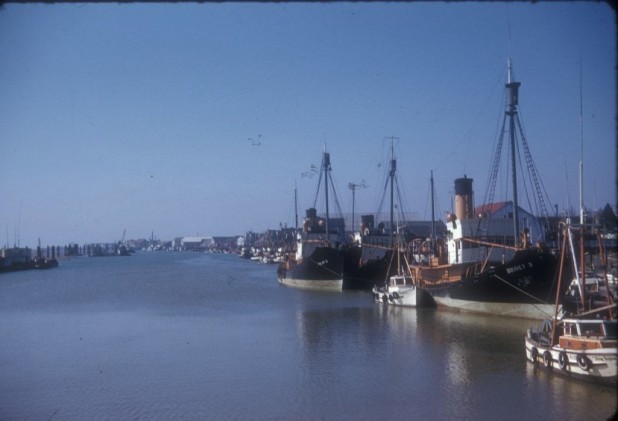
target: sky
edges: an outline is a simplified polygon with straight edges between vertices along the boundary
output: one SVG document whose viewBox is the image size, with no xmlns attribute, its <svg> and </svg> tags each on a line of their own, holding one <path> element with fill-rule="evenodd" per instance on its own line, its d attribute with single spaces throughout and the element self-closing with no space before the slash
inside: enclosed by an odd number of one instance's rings
<svg viewBox="0 0 618 421">
<path fill-rule="evenodd" d="M 585 207 L 592 209 L 616 205 L 616 23 L 614 12 L 605 2 L 371 3 L 335 3 L 5 4 L 0 11 L 0 202 L 1 244 L 35 247 L 39 237 L 44 245 L 119 241 L 126 229 L 126 238 L 201 236 L 240 235 L 294 225 L 294 191 L 296 187 L 301 216 L 315 201 L 318 177 L 311 174 L 311 165 L 319 166 L 324 148 L 331 154 L 332 176 L 343 213 L 352 212 L 352 193 L 347 184 L 366 184 L 354 193 L 355 214 L 377 212 L 392 142 L 405 209 L 420 219 L 431 219 L 429 178 L 433 170 L 438 217 L 450 210 L 454 179 L 465 176 L 474 179 L 475 202 L 482 203 L 505 106 L 504 96 L 508 58 L 512 58 L 514 80 L 521 82 L 518 113 L 541 181 L 549 196 L 548 207 L 579 209 L 579 165 L 583 149 Z M 495 198 L 509 194 L 508 182 L 498 181 Z"/>
</svg>

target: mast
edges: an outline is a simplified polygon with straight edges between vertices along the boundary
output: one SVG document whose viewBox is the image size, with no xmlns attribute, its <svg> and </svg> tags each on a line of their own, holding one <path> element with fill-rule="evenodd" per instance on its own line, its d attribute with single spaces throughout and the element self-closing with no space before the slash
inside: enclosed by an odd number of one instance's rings
<svg viewBox="0 0 618 421">
<path fill-rule="evenodd" d="M 590 310 L 591 309 L 586 307 L 586 269 L 584 239 L 585 241 L 585 229 L 583 223 L 580 226 L 580 236 L 579 240 L 580 256 L 580 266 L 581 282 L 581 286 L 582 304 L 584 311 Z"/>
<path fill-rule="evenodd" d="M 435 219 L 434 196 L 434 185 L 433 170 L 431 170 L 430 184 L 431 186 L 431 238 L 432 248 L 434 252 L 435 250 L 435 242 L 436 238 L 435 227 Z"/>
<path fill-rule="evenodd" d="M 582 83 L 582 79 L 581 56 L 580 58 L 580 152 L 579 179 L 580 187 L 579 185 L 580 207 L 580 224 L 584 225 L 585 221 L 584 200 L 583 180 L 584 176 L 584 165 L 583 161 L 584 157 L 583 136 L 583 102 Z"/>
<path fill-rule="evenodd" d="M 355 226 L 355 193 L 356 185 L 352 183 L 349 184 L 351 185 L 349 185 L 352 191 L 352 233 L 354 236 Z"/>
<path fill-rule="evenodd" d="M 296 179 L 295 182 L 294 196 L 295 216 L 295 232 L 298 232 L 298 207 L 297 194 L 297 190 Z"/>
<path fill-rule="evenodd" d="M 394 150 L 393 141 L 396 137 L 391 137 L 391 156 L 389 176 L 390 176 L 390 242 L 393 246 L 393 236 L 394 218 L 394 180 L 396 172 L 396 161 L 394 157 Z"/>
<path fill-rule="evenodd" d="M 330 158 L 329 153 L 326 152 L 326 148 L 324 148 L 323 163 L 324 177 L 325 185 L 325 201 L 326 223 L 325 221 L 326 236 L 327 242 L 329 239 L 329 206 L 328 183 L 328 172 L 330 168 Z"/>
<path fill-rule="evenodd" d="M 517 248 L 519 244 L 519 221 L 518 202 L 517 181 L 516 158 L 515 125 L 515 119 L 517 118 L 518 90 L 521 84 L 522 83 L 512 81 L 512 63 L 510 57 L 508 60 L 508 83 L 505 85 L 508 90 L 508 107 L 506 114 L 509 118 L 509 127 L 511 158 L 512 172 L 513 194 L 513 208 L 514 230 L 514 244 Z"/>
</svg>

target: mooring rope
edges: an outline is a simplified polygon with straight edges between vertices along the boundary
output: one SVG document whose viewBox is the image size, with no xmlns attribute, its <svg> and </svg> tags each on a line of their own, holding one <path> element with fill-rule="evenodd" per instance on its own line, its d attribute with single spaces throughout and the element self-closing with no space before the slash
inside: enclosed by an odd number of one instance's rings
<svg viewBox="0 0 618 421">
<path fill-rule="evenodd" d="M 515 286 L 499 276 L 495 274 L 492 275 L 492 276 L 510 286 L 516 290 L 529 297 L 537 301 L 541 304 L 550 304 L 550 303 L 543 301 L 532 295 Z M 540 311 L 545 314 L 549 317 L 553 317 L 552 316 L 542 309 L 537 306 L 537 305 L 533 303 L 534 306 Z"/>
</svg>

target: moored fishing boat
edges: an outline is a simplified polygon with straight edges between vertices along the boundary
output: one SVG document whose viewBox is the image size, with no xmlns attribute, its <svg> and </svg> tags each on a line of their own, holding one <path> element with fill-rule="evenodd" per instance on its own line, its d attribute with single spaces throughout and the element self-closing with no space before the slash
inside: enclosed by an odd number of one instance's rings
<svg viewBox="0 0 618 421">
<path fill-rule="evenodd" d="M 546 368 L 572 377 L 615 385 L 618 380 L 618 347 L 616 311 L 616 304 L 609 294 L 605 306 L 597 307 L 590 301 L 582 300 L 581 312 L 562 318 L 556 303 L 553 319 L 544 321 L 539 327 L 527 329 L 525 339 L 526 359 L 534 364 L 541 364 Z M 582 269 L 581 276 L 577 267 L 573 245 L 571 227 L 566 224 L 563 250 L 567 248 L 567 238 L 572 255 L 572 261 L 575 266 L 576 280 L 580 293 L 584 299 L 588 288 L 584 280 L 585 270 L 582 259 L 579 265 Z M 565 268 L 566 252 L 562 251 L 561 268 Z M 563 280 L 561 272 L 559 283 Z"/>
<path fill-rule="evenodd" d="M 381 203 L 383 203 L 388 192 L 390 196 L 390 208 L 388 220 L 379 222 L 376 227 L 376 215 L 372 214 L 362 215 L 360 231 L 354 235 L 355 240 L 346 247 L 344 259 L 344 289 L 352 289 L 371 290 L 377 282 L 382 282 L 397 273 L 397 268 L 392 263 L 396 248 L 395 241 L 395 236 L 408 236 L 405 232 L 400 234 L 396 232 L 395 221 L 395 209 L 400 213 L 403 221 L 403 203 L 400 196 L 400 188 L 397 173 L 397 161 L 395 157 L 393 141 L 397 138 L 391 137 L 391 150 L 387 176 L 382 195 Z M 380 210 L 376 214 L 380 216 Z"/>
<path fill-rule="evenodd" d="M 617 320 L 569 318 L 558 321 L 554 326 L 549 320 L 539 328 L 527 330 L 525 341 L 526 359 L 535 364 L 541 364 L 545 367 L 559 373 L 578 378 L 615 385 L 618 379 L 617 375 L 618 371 L 617 325 Z M 555 331 L 556 335 L 551 334 Z"/>
<path fill-rule="evenodd" d="M 536 188 L 536 196 L 542 217 L 548 216 L 536 169 L 522 133 L 517 111 L 519 82 L 512 81 L 512 67 L 509 59 L 507 89 L 508 103 L 494 157 L 489 185 L 483 206 L 475 209 L 473 202 L 472 179 L 465 177 L 455 180 L 455 213 L 447 216 L 447 238 L 432 247 L 432 256 L 428 259 L 415 258 L 414 277 L 419 280 L 419 286 L 431 295 L 438 305 L 462 311 L 507 316 L 542 319 L 552 313 L 556 295 L 556 279 L 557 259 L 544 244 L 544 226 L 538 218 L 519 207 L 517 195 L 516 155 L 516 126 L 520 133 L 528 170 Z M 513 194 L 512 200 L 493 204 L 493 198 L 507 119 L 510 123 L 509 130 Z"/>
<path fill-rule="evenodd" d="M 456 179 L 455 187 L 457 208 L 455 215 L 451 215 L 446 223 L 447 233 L 446 242 L 438 241 L 434 252 L 428 259 L 415 254 L 414 275 L 419 281 L 418 285 L 433 297 L 437 305 L 467 312 L 538 319 L 543 319 L 552 314 L 556 288 L 556 272 L 558 259 L 540 242 L 533 246 L 526 240 L 517 246 L 511 230 L 513 222 L 507 218 L 473 218 L 472 213 L 472 178 Z"/>
<path fill-rule="evenodd" d="M 372 289 L 372 296 L 375 302 L 397 306 L 411 307 L 424 306 L 429 306 L 433 304 L 433 300 L 422 290 L 417 287 L 417 280 L 413 277 L 411 268 L 405 253 L 401 246 L 401 242 L 398 240 L 398 247 L 392 251 L 394 256 L 396 253 L 396 263 L 392 261 L 390 267 L 396 267 L 396 273 L 388 277 L 388 280 L 382 285 L 376 284 Z"/>
<path fill-rule="evenodd" d="M 343 253 L 341 249 L 345 232 L 343 218 L 330 218 L 329 211 L 329 181 L 332 185 L 330 158 L 328 153 L 324 152 L 322 160 L 322 168 L 318 185 L 318 193 L 322 178 L 324 178 L 325 208 L 325 217 L 318 217 L 316 207 L 307 210 L 305 220 L 303 224 L 302 231 L 297 233 L 296 246 L 296 251 L 287 254 L 278 267 L 277 274 L 279 282 L 286 285 L 300 288 L 342 291 L 343 282 Z"/>
</svg>

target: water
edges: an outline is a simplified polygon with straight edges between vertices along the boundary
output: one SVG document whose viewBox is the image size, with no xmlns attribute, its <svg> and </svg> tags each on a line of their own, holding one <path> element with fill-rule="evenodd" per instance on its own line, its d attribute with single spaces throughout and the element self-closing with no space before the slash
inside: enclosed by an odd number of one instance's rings
<svg viewBox="0 0 618 421">
<path fill-rule="evenodd" d="M 605 420 L 616 412 L 615 389 L 571 380 L 536 369 L 524 360 L 523 335 L 530 321 L 463 315 L 444 311 L 392 308 L 374 304 L 365 292 L 313 293 L 278 285 L 274 266 L 261 265 L 232 256 L 183 253 L 145 252 L 129 257 L 80 258 L 64 262 L 55 270 L 0 274 L 0 420 L 166 419 L 312 419 L 340 420 L 345 419 L 572 420 Z"/>
</svg>

